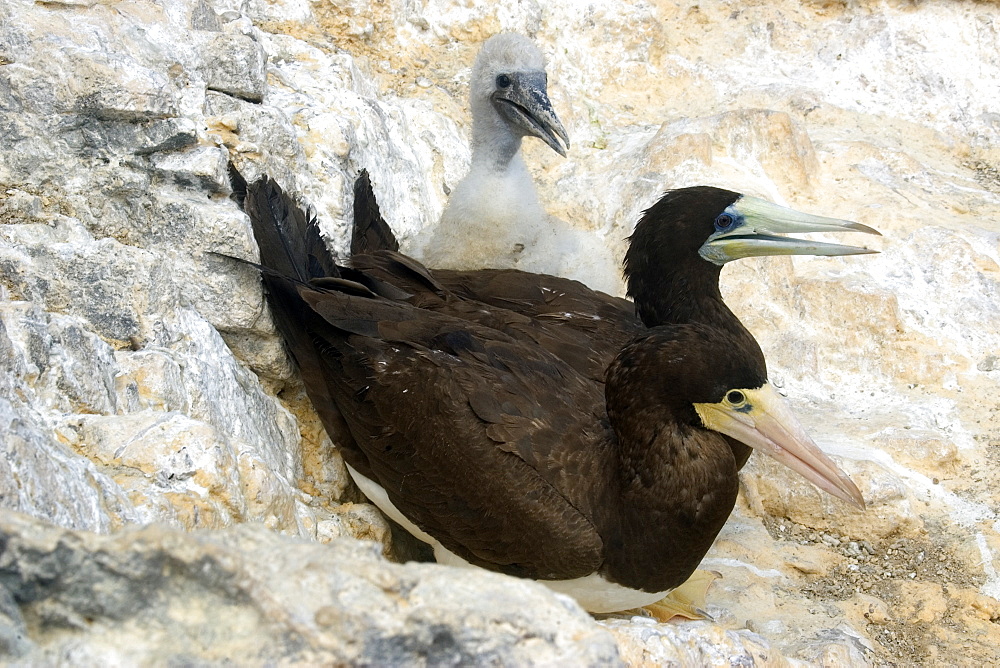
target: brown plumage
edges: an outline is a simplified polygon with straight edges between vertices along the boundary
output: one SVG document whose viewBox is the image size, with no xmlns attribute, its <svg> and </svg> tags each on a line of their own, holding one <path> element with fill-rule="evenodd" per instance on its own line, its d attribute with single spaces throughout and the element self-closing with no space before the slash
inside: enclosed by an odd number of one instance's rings
<svg viewBox="0 0 1000 668">
<path fill-rule="evenodd" d="M 364 232 L 349 266 L 338 266 L 327 252 L 314 223 L 274 182 L 265 178 L 247 189 L 245 206 L 261 251 L 261 269 L 275 321 L 301 371 L 306 390 L 351 468 L 382 489 L 393 509 L 453 555 L 484 568 L 535 579 L 563 581 L 593 575 L 649 597 L 680 585 L 696 567 L 733 509 L 737 490 L 737 473 L 748 447 L 704 425 L 700 406 L 728 401 L 735 388 L 762 388 L 767 384 L 764 359 L 755 341 L 737 321 L 722 326 L 694 321 L 646 327 L 624 316 L 627 302 L 602 295 L 587 301 L 590 322 L 570 311 L 546 311 L 554 301 L 561 307 L 582 298 L 576 283 L 547 302 L 547 287 L 562 281 L 543 276 L 519 311 L 469 299 L 475 284 L 450 273 L 445 280 L 412 259 L 381 246 L 391 234 Z M 507 293 L 491 298 L 513 304 L 519 291 L 532 289 L 528 274 L 480 274 L 477 280 L 500 281 Z M 362 196 L 355 223 L 363 231 L 365 215 L 378 217 L 375 199 Z M 602 337 L 624 340 L 629 329 L 638 334 L 612 354 Z M 619 608 L 596 599 L 589 609 Z M 616 323 L 612 335 L 601 329 L 607 321 Z M 364 174 L 359 187 L 371 189 Z M 842 498 L 860 499 L 855 490 Z"/>
</svg>

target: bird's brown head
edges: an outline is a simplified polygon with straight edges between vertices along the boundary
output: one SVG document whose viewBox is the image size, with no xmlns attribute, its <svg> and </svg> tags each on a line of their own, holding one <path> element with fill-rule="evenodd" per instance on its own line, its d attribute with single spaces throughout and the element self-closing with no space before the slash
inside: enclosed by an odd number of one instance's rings
<svg viewBox="0 0 1000 668">
<path fill-rule="evenodd" d="M 697 186 L 668 191 L 655 204 L 645 211 L 629 240 L 630 245 L 625 257 L 624 269 L 629 295 L 634 299 L 638 313 L 647 326 L 685 322 L 704 299 L 721 301 L 718 284 L 721 267 L 729 261 L 747 257 L 777 255 L 850 255 L 877 252 L 864 248 L 778 236 L 782 233 L 855 231 L 878 234 L 874 229 L 854 222 L 805 214 L 753 197 L 711 186 Z"/>
</svg>

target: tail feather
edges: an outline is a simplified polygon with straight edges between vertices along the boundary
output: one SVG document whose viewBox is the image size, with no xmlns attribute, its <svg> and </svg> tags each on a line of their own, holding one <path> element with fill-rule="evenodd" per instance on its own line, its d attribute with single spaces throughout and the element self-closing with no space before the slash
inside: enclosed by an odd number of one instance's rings
<svg viewBox="0 0 1000 668">
<path fill-rule="evenodd" d="M 327 382 L 325 367 L 314 327 L 328 327 L 302 297 L 316 290 L 307 284 L 319 284 L 319 289 L 335 289 L 349 294 L 372 295 L 366 286 L 341 278 L 340 273 L 319 232 L 315 217 L 301 207 L 271 179 L 265 176 L 250 185 L 233 169 L 239 179 L 232 178 L 235 192 L 242 194 L 245 211 L 250 218 L 260 253 L 260 270 L 272 316 L 289 353 L 299 369 L 304 386 L 330 438 L 344 448 L 345 457 L 351 457 L 351 463 L 360 470 L 368 470 L 364 460 L 354 456 L 356 446 L 348 426 L 338 408 Z"/>
<path fill-rule="evenodd" d="M 378 204 L 367 171 L 363 169 L 356 179 L 354 189 L 354 222 L 351 245 L 351 255 L 357 255 L 382 250 L 399 251 L 399 244 L 390 227 L 381 216 Z"/>
<path fill-rule="evenodd" d="M 232 196 L 242 210 L 243 209 L 247 194 L 248 185 L 246 180 L 231 161 L 228 165 L 228 172 L 230 183 L 232 190 Z"/>
<path fill-rule="evenodd" d="M 315 278 L 339 276 L 339 270 L 322 237 L 314 214 L 302 208 L 269 177 L 264 177 L 247 187 L 244 208 L 251 220 L 255 237 L 260 250 L 260 264 L 277 273 L 305 282 Z"/>
</svg>

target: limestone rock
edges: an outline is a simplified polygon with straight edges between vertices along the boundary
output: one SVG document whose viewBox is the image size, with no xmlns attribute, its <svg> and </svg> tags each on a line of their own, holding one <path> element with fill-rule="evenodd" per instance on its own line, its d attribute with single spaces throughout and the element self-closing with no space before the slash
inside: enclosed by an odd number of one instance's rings
<svg viewBox="0 0 1000 668">
<path fill-rule="evenodd" d="M 714 665 L 732 666 L 749 665 L 770 668 L 789 668 L 808 665 L 795 659 L 790 660 L 773 650 L 763 638 L 749 631 L 729 631 L 718 625 L 707 622 L 684 622 L 667 625 L 657 624 L 646 618 L 635 618 L 629 621 L 619 620 L 610 620 L 604 623 L 619 639 L 625 651 L 623 658 L 629 665 L 639 666 L 646 665 L 681 666 Z"/>
<path fill-rule="evenodd" d="M 266 57 L 260 45 L 249 36 L 234 34 L 207 35 L 203 47 L 203 57 L 202 74 L 205 79 L 207 88 L 252 102 L 258 103 L 262 101 L 265 90 L 265 63 Z"/>
<path fill-rule="evenodd" d="M 374 543 L 340 540 L 324 546 L 278 535 L 258 525 L 245 524 L 220 532 L 181 532 L 154 525 L 106 536 L 68 531 L 5 510 L 0 515 L 0 629 L 0 655 L 21 663 L 162 663 L 201 663 L 233 660 L 254 663 L 295 662 L 355 665 L 552 665 L 558 663 L 586 666 L 620 666 L 615 640 L 574 603 L 538 585 L 471 569 L 457 570 L 435 565 L 398 565 L 385 562 Z"/>
<path fill-rule="evenodd" d="M 619 263 L 635 219 L 666 188 L 708 182 L 816 213 L 858 220 L 882 230 L 878 256 L 747 260 L 725 268 L 722 284 L 727 301 L 762 343 L 773 384 L 783 390 L 816 440 L 855 475 L 869 502 L 868 513 L 851 512 L 764 460 L 752 460 L 743 479 L 743 500 L 705 564 L 723 574 L 709 598 L 717 623 L 664 628 L 622 617 L 608 622 L 628 662 L 731 656 L 776 663 L 931 663 L 959 656 L 986 664 L 995 658 L 1000 572 L 997 514 L 1000 352 L 1000 118 L 993 107 L 1000 90 L 1000 26 L 990 3 L 651 3 L 632 1 L 584 8 L 570 0 L 451 3 L 178 0 L 124 3 L 10 0 L 0 4 L 0 494 L 0 505 L 76 529 L 104 532 L 152 522 L 190 529 L 252 522 L 317 542 L 354 534 L 388 543 L 389 527 L 349 484 L 335 446 L 322 432 L 270 321 L 255 273 L 213 253 L 255 258 L 248 221 L 229 199 L 225 165 L 231 159 L 251 178 L 266 171 L 313 206 L 335 252 L 345 253 L 354 174 L 369 169 L 383 210 L 407 249 L 432 228 L 468 163 L 467 82 L 478 43 L 499 30 L 518 30 L 538 40 L 549 61 L 549 92 L 574 146 L 565 160 L 531 139 L 524 146 L 557 235 L 537 250 L 532 267 L 573 275 L 610 291 L 621 290 Z M 13 629 L 27 629 L 12 590 L 0 587 L 0 643 L 10 655 L 117 662 L 133 659 L 95 634 L 76 633 L 56 655 Z M 435 633 L 400 612 L 403 654 Z M 86 615 L 46 603 L 30 614 L 62 624 L 85 623 Z M 256 529 L 231 533 L 232 555 L 271 540 Z M 191 581 L 177 581 L 175 603 L 155 608 L 165 620 L 178 613 Z M 115 538 L 76 537 L 77 542 L 118 540 L 124 554 L 142 533 Z M 551 606 L 553 625 L 579 613 Z M 246 636 L 254 652 L 278 645 Z M 168 534 L 181 545 L 214 541 Z"/>
</svg>

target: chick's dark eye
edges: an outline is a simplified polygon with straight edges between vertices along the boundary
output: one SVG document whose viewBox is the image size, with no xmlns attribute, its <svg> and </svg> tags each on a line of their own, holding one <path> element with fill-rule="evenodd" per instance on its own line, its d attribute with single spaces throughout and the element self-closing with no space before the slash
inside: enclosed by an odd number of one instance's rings
<svg viewBox="0 0 1000 668">
<path fill-rule="evenodd" d="M 732 215 L 728 213 L 722 213 L 717 216 L 714 223 L 716 230 L 721 232 L 730 230 L 735 226 L 737 219 Z"/>
<path fill-rule="evenodd" d="M 511 80 L 509 76 L 505 74 L 501 74 L 496 77 L 496 83 L 497 87 L 502 88 L 508 88 L 511 84 Z"/>
<path fill-rule="evenodd" d="M 726 399 L 730 404 L 737 405 L 744 403 L 746 400 L 744 393 L 738 390 L 732 390 L 726 393 Z"/>
</svg>

